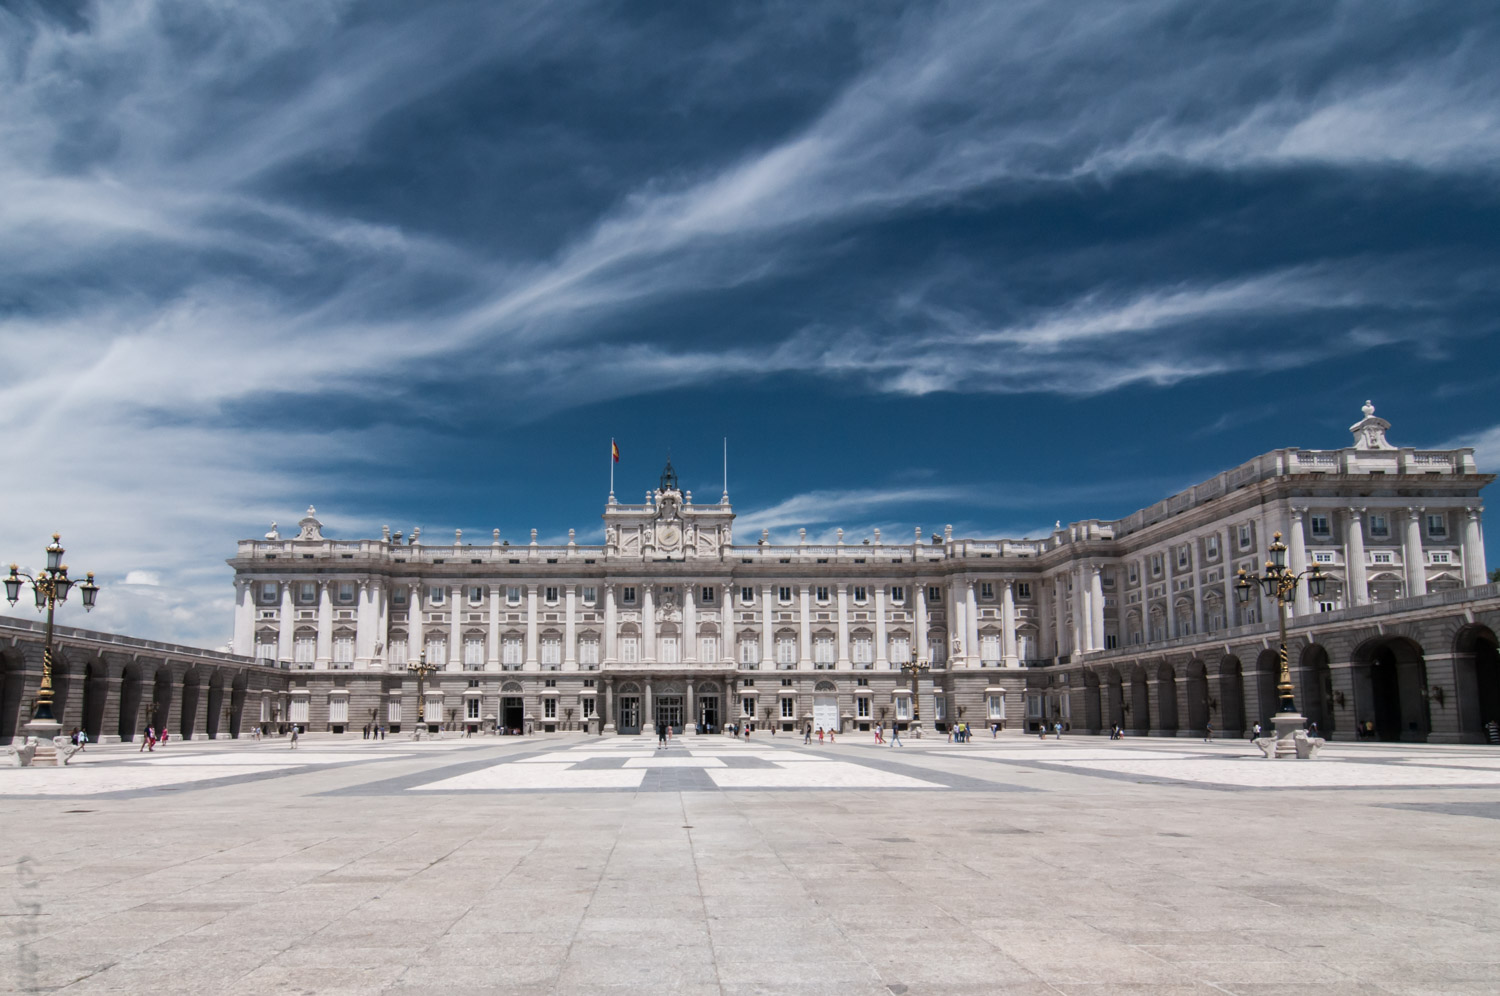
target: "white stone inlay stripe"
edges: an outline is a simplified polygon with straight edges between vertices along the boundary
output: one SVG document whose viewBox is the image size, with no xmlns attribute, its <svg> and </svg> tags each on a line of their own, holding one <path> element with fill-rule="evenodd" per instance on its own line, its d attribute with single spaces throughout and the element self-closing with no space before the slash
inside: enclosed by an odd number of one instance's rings
<svg viewBox="0 0 1500 996">
<path fill-rule="evenodd" d="M 645 771 L 620 769 L 588 770 L 569 769 L 551 765 L 526 767 L 516 764 L 500 764 L 488 768 L 414 787 L 409 791 L 492 790 L 593 788 L 638 788 L 645 776 Z"/>
<path fill-rule="evenodd" d="M 1248 758 L 1241 760 L 1058 761 L 1059 765 L 1082 771 L 1099 771 L 1155 777 L 1190 782 L 1234 785 L 1246 787 L 1369 787 L 1500 784 L 1500 771 L 1464 770 L 1402 765 L 1373 765 L 1319 759 L 1308 761 Z"/>
<path fill-rule="evenodd" d="M 625 761 L 624 768 L 720 768 L 724 766 L 722 760 L 712 757 L 672 756 L 662 757 L 633 757 Z"/>
</svg>

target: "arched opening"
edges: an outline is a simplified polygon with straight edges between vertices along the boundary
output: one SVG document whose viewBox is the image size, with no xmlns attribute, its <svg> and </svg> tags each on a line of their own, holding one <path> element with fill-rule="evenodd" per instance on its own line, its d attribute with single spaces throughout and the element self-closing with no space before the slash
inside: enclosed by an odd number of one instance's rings
<svg viewBox="0 0 1500 996">
<path fill-rule="evenodd" d="M 1147 674 L 1143 666 L 1137 665 L 1133 670 L 1131 680 L 1131 700 L 1129 704 L 1129 716 L 1132 731 L 1140 735 L 1147 735 L 1150 730 L 1150 699 Z"/>
<path fill-rule="evenodd" d="M 182 704 L 179 721 L 179 734 L 183 740 L 190 740 L 194 736 L 201 689 L 199 670 L 195 668 L 184 674 Z"/>
<path fill-rule="evenodd" d="M 1188 663 L 1185 678 L 1185 690 L 1187 721 L 1188 729 L 1200 736 L 1206 733 L 1210 721 L 1209 690 L 1206 666 L 1202 660 L 1194 659 Z"/>
<path fill-rule="evenodd" d="M 21 712 L 24 695 L 24 666 L 18 653 L 0 653 L 0 745 L 9 745 L 17 736 L 23 722 Z"/>
<path fill-rule="evenodd" d="M 1084 726 L 1090 733 L 1098 733 L 1102 727 L 1102 711 L 1100 681 L 1098 675 L 1091 670 L 1085 670 L 1083 674 L 1084 680 Z"/>
<path fill-rule="evenodd" d="M 1427 686 L 1425 661 L 1420 647 L 1408 638 L 1392 637 L 1368 641 L 1354 652 L 1357 720 L 1359 735 L 1385 741 L 1426 742 L 1431 729 L 1428 703 L 1424 697 Z"/>
<path fill-rule="evenodd" d="M 217 739 L 221 726 L 221 718 L 225 709 L 224 700 L 224 680 L 222 670 L 215 669 L 209 683 L 208 697 L 205 727 L 208 739 Z"/>
<path fill-rule="evenodd" d="M 1299 671 L 1301 675 L 1301 698 L 1298 705 L 1311 724 L 1315 722 L 1319 736 L 1331 737 L 1335 729 L 1336 719 L 1334 704 L 1331 670 L 1327 650 L 1319 644 L 1311 644 L 1302 652 Z"/>
<path fill-rule="evenodd" d="M 1175 681 L 1175 672 L 1171 665 L 1163 663 L 1158 667 L 1156 678 L 1157 684 L 1158 718 L 1156 732 L 1165 735 L 1175 735 L 1179 726 L 1177 695 Z"/>
<path fill-rule="evenodd" d="M 122 742 L 132 742 L 137 732 L 142 695 L 142 680 L 138 665 L 133 663 L 125 665 L 120 678 L 119 711 L 117 733 Z"/>
<path fill-rule="evenodd" d="M 1242 664 L 1237 657 L 1231 655 L 1222 659 L 1220 666 L 1219 695 L 1221 726 L 1225 735 L 1236 736 L 1242 735 L 1245 729 L 1245 719 Z"/>
<path fill-rule="evenodd" d="M 1454 641 L 1454 696 L 1459 718 L 1459 733 L 1461 742 L 1500 744 L 1500 653 L 1497 649 L 1497 636 L 1493 630 L 1484 625 L 1470 625 L 1460 630 Z"/>
<path fill-rule="evenodd" d="M 102 733 L 109 688 L 108 668 L 104 661 L 97 659 L 86 662 L 83 687 L 82 727 L 91 742 L 98 742 Z"/>
<path fill-rule="evenodd" d="M 245 703 L 247 696 L 248 675 L 242 672 L 237 674 L 232 683 L 230 701 L 229 733 L 231 738 L 238 739 L 241 733 Z"/>
<path fill-rule="evenodd" d="M 1255 710 L 1253 716 L 1247 717 L 1251 723 L 1260 722 L 1265 730 L 1271 728 L 1271 717 L 1280 711 L 1277 688 L 1280 664 L 1279 649 L 1265 649 L 1258 655 L 1257 662 Z"/>
<path fill-rule="evenodd" d="M 147 724 L 161 734 L 170 718 L 173 697 L 172 686 L 172 676 L 170 668 L 164 665 L 155 672 L 152 703 Z"/>
<path fill-rule="evenodd" d="M 1105 671 L 1103 686 L 1104 708 L 1106 724 L 1112 729 L 1117 726 L 1124 730 L 1124 702 L 1122 678 L 1117 668 L 1111 667 Z"/>
</svg>

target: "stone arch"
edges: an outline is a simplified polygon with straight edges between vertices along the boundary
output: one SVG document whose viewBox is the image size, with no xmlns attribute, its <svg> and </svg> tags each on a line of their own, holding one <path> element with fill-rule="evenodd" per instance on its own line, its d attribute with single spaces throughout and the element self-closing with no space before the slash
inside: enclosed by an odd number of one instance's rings
<svg viewBox="0 0 1500 996">
<path fill-rule="evenodd" d="M 1279 678 L 1279 650 L 1268 648 L 1261 651 L 1257 657 L 1256 692 L 1256 699 L 1253 717 L 1247 717 L 1252 723 L 1259 722 L 1266 728 L 1270 728 L 1270 718 L 1280 711 L 1277 685 Z"/>
<path fill-rule="evenodd" d="M 500 690 L 502 694 L 509 694 L 514 695 L 523 693 L 523 685 L 518 681 L 510 680 L 502 683 Z M 626 686 L 622 685 L 622 691 L 624 691 Z"/>
<path fill-rule="evenodd" d="M 835 683 L 825 679 L 817 682 L 814 689 L 815 692 L 820 692 L 829 693 L 837 691 Z"/>
<path fill-rule="evenodd" d="M 0 745 L 9 745 L 21 732 L 23 724 L 29 717 L 22 718 L 22 708 L 25 695 L 25 675 L 23 659 L 17 651 L 0 651 Z"/>
<path fill-rule="evenodd" d="M 1500 724 L 1500 648 L 1500 641 L 1492 627 L 1476 623 L 1458 629 L 1453 641 L 1454 663 L 1454 685 L 1453 694 L 1458 712 L 1460 741 L 1468 742 L 1489 742 L 1488 723 Z"/>
<path fill-rule="evenodd" d="M 1430 707 L 1425 695 L 1427 688 L 1426 664 L 1422 647 L 1409 636 L 1383 635 L 1365 641 L 1355 648 L 1353 674 L 1355 685 L 1356 722 L 1364 730 L 1372 729 L 1376 738 L 1385 741 L 1426 742 L 1431 731 Z"/>
<path fill-rule="evenodd" d="M 1179 713 L 1175 677 L 1175 670 L 1169 663 L 1163 662 L 1158 667 L 1156 673 L 1156 686 L 1158 706 L 1158 715 L 1155 731 L 1168 736 L 1175 735 L 1179 727 Z"/>
<path fill-rule="evenodd" d="M 224 700 L 224 688 L 225 682 L 223 669 L 215 668 L 210 676 L 207 699 L 207 706 L 205 722 L 205 731 L 209 739 L 217 739 L 221 728 L 221 718 L 225 709 Z"/>
<path fill-rule="evenodd" d="M 1093 733 L 1099 732 L 1103 726 L 1102 716 L 1103 710 L 1101 699 L 1101 684 L 1098 674 L 1090 669 L 1085 669 L 1083 673 L 1084 685 L 1084 709 L 1083 724 L 1085 729 Z"/>
<path fill-rule="evenodd" d="M 132 661 L 123 667 L 119 683 L 119 712 L 117 732 L 121 742 L 133 742 L 139 725 L 141 705 L 143 694 L 143 677 L 140 665 Z"/>
<path fill-rule="evenodd" d="M 1131 690 L 1129 706 L 1129 718 L 1131 722 L 1131 728 L 1136 734 L 1147 735 L 1150 729 L 1150 698 L 1147 671 L 1144 666 L 1138 664 L 1132 669 L 1131 680 Z"/>
<path fill-rule="evenodd" d="M 640 686 L 635 681 L 628 681 L 620 683 L 619 694 L 623 695 L 630 694 L 640 694 Z M 511 682 L 501 691 L 511 691 L 518 692 L 521 690 L 519 682 Z M 514 688 L 510 688 L 513 684 Z"/>
<path fill-rule="evenodd" d="M 1121 675 L 1117 667 L 1110 666 L 1104 671 L 1101 683 L 1101 691 L 1103 715 L 1106 724 L 1112 728 L 1118 725 L 1122 730 L 1125 726 L 1123 707 L 1124 703 L 1123 686 Z"/>
<path fill-rule="evenodd" d="M 248 683 L 248 673 L 241 671 L 235 675 L 231 684 L 229 733 L 231 738 L 236 739 L 240 737 L 244 719 L 244 709 L 247 697 Z"/>
<path fill-rule="evenodd" d="M 1329 654 L 1323 645 L 1312 643 L 1303 648 L 1299 662 L 1299 673 L 1301 677 L 1301 695 L 1298 704 L 1303 715 L 1312 723 L 1316 723 L 1319 735 L 1330 739 L 1336 728 L 1336 714 Z"/>
<path fill-rule="evenodd" d="M 200 669 L 195 666 L 185 671 L 182 681 L 182 706 L 179 717 L 179 734 L 184 741 L 190 741 L 197 730 L 197 716 L 202 698 L 202 677 Z"/>
<path fill-rule="evenodd" d="M 1219 712 L 1222 730 L 1225 735 L 1236 736 L 1243 734 L 1245 727 L 1243 668 L 1238 656 L 1228 655 L 1221 660 L 1219 667 Z"/>
<path fill-rule="evenodd" d="M 1200 736 L 1206 733 L 1210 720 L 1209 687 L 1206 665 L 1200 658 L 1193 658 L 1186 665 L 1184 686 L 1187 729 Z"/>
<path fill-rule="evenodd" d="M 84 666 L 81 726 L 91 742 L 98 742 L 103 733 L 104 719 L 108 700 L 109 684 L 109 669 L 104 660 L 96 657 L 86 662 Z"/>
<path fill-rule="evenodd" d="M 156 669 L 154 677 L 152 700 L 148 716 L 147 725 L 155 729 L 159 735 L 165 728 L 170 719 L 173 698 L 172 671 L 168 665 L 164 664 Z"/>
</svg>

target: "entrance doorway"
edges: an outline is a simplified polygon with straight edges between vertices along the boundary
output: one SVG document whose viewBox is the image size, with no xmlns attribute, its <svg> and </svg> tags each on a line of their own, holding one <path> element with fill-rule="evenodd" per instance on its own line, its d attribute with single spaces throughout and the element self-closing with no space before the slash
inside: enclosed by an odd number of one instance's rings
<svg viewBox="0 0 1500 996">
<path fill-rule="evenodd" d="M 524 698 L 519 696 L 508 696 L 501 699 L 500 724 L 505 733 L 524 733 Z"/>
<path fill-rule="evenodd" d="M 839 723 L 837 699 L 835 695 L 817 695 L 814 700 L 813 711 L 813 724 L 815 729 L 820 728 L 837 732 L 842 732 Z"/>
<path fill-rule="evenodd" d="M 683 697 L 675 695 L 657 695 L 656 700 L 656 722 L 659 727 L 664 724 L 669 725 L 674 735 L 681 734 L 683 730 Z"/>
<path fill-rule="evenodd" d="M 641 708 L 640 697 L 636 695 L 621 695 L 619 699 L 619 715 L 617 725 L 618 732 L 622 735 L 635 735 L 641 733 Z"/>
<path fill-rule="evenodd" d="M 710 733 L 718 732 L 720 721 L 719 699 L 716 695 L 699 698 L 699 721 L 703 726 L 705 732 Z"/>
</svg>

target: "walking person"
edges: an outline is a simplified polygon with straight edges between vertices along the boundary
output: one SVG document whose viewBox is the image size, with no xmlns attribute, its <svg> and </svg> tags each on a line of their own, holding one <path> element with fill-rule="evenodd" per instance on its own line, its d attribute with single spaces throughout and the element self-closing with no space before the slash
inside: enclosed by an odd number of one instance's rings
<svg viewBox="0 0 1500 996">
<path fill-rule="evenodd" d="M 149 725 L 144 735 L 138 752 L 143 752 L 146 750 L 147 744 L 154 739 L 154 729 Z"/>
<path fill-rule="evenodd" d="M 824 739 L 824 730 L 820 725 L 816 732 L 817 738 L 819 743 L 822 744 Z"/>
<path fill-rule="evenodd" d="M 1204 742 L 1212 742 L 1212 735 L 1213 729 L 1211 721 L 1206 723 Z"/>
<path fill-rule="evenodd" d="M 667 746 L 667 731 L 668 727 L 665 723 L 658 726 L 658 749 L 665 749 Z"/>
<path fill-rule="evenodd" d="M 893 723 L 891 734 L 891 747 L 902 746 L 902 743 L 899 734 L 899 724 Z"/>
<path fill-rule="evenodd" d="M 810 744 L 813 730 L 811 723 L 805 724 L 804 739 L 804 745 Z"/>
<path fill-rule="evenodd" d="M 295 724 L 291 725 L 290 738 L 290 749 L 294 750 L 298 748 L 299 736 L 299 726 Z"/>
</svg>

